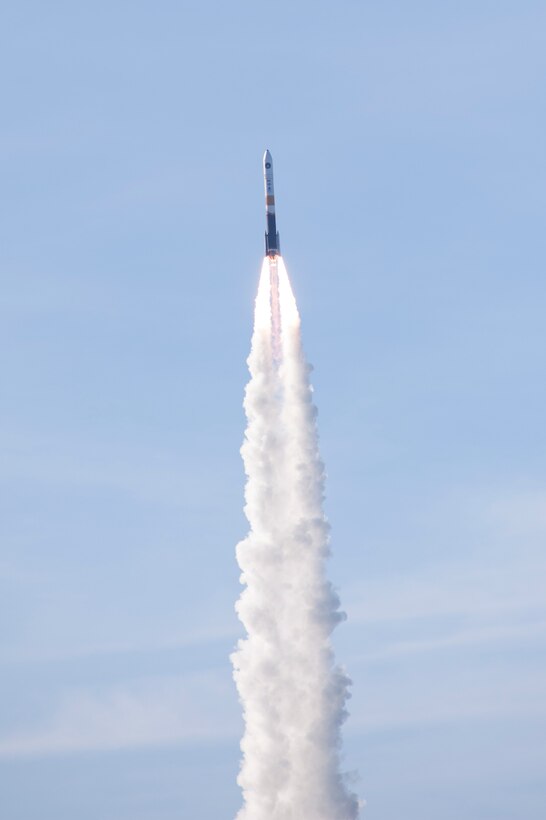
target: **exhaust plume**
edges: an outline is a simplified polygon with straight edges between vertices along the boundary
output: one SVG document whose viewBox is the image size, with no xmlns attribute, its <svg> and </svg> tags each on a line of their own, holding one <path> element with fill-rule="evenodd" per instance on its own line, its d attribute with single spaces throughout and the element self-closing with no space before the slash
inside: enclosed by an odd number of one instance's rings
<svg viewBox="0 0 546 820">
<path fill-rule="evenodd" d="M 246 475 L 245 512 L 251 530 L 236 549 L 244 589 L 235 608 L 247 632 L 232 656 L 234 675 L 243 709 L 245 729 L 241 745 L 243 756 L 238 782 L 243 791 L 243 805 L 236 820 L 356 820 L 359 802 L 347 787 L 340 771 L 341 726 L 346 716 L 349 679 L 335 663 L 330 634 L 344 616 L 339 610 L 339 600 L 326 577 L 325 561 L 329 553 L 329 527 L 323 511 L 324 468 L 318 453 L 316 417 L 307 365 L 301 343 L 299 314 L 281 256 L 265 257 L 256 300 L 254 327 L 248 365 L 251 374 L 243 402 L 248 422 L 242 452 Z"/>
</svg>

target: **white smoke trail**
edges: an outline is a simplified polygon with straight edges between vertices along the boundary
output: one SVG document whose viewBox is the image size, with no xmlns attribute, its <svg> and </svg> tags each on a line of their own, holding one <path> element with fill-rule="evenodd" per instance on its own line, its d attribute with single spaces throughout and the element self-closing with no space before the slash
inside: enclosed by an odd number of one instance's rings
<svg viewBox="0 0 546 820">
<path fill-rule="evenodd" d="M 315 409 L 300 337 L 300 319 L 282 259 L 264 260 L 256 302 L 254 331 L 248 363 L 251 377 L 246 390 L 244 405 L 248 422 L 242 453 L 247 476 L 245 512 L 250 525 L 249 536 L 236 547 L 245 587 L 237 604 L 237 612 L 248 633 L 232 656 L 235 678 L 244 712 L 245 733 L 241 744 L 243 759 L 238 781 L 245 801 L 237 820 L 354 820 L 358 815 L 358 800 L 347 788 L 339 771 L 340 728 L 344 719 L 349 681 L 335 663 L 329 634 L 343 616 L 339 612 L 339 601 L 325 575 L 325 560 L 328 554 L 329 528 L 322 509 L 324 471 L 318 452 Z"/>
</svg>

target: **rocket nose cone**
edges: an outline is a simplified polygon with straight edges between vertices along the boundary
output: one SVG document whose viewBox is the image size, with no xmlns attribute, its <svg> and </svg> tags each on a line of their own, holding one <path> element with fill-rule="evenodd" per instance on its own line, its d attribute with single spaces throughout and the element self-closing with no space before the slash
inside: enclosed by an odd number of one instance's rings
<svg viewBox="0 0 546 820">
<path fill-rule="evenodd" d="M 271 164 L 272 162 L 272 157 L 270 152 L 267 148 L 266 150 L 263 157 L 263 161 L 264 167 L 267 163 Z"/>
</svg>

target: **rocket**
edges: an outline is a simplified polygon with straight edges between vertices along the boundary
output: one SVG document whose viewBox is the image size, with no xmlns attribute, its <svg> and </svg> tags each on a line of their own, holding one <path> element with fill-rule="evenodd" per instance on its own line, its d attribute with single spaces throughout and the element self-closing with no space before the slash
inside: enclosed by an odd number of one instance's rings
<svg viewBox="0 0 546 820">
<path fill-rule="evenodd" d="M 263 164 L 265 195 L 266 227 L 265 238 L 265 255 L 273 258 L 280 254 L 280 245 L 279 234 L 276 227 L 275 204 L 273 176 L 273 168 L 272 157 L 270 151 L 266 149 L 263 159 Z"/>
</svg>

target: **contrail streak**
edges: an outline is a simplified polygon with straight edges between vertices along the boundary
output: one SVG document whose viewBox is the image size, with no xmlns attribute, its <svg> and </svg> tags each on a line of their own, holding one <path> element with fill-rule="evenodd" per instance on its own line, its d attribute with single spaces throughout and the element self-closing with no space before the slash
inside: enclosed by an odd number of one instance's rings
<svg viewBox="0 0 546 820">
<path fill-rule="evenodd" d="M 238 782 L 243 792 L 243 806 L 237 816 L 238 820 L 354 820 L 358 815 L 358 799 L 347 788 L 340 771 L 341 730 L 350 681 L 335 662 L 329 635 L 343 616 L 339 609 L 339 601 L 325 575 L 325 560 L 329 553 L 329 527 L 323 511 L 324 468 L 318 453 L 316 414 L 300 333 L 300 317 L 281 256 L 264 259 L 255 307 L 254 330 L 248 364 L 250 373 L 244 403 L 248 426 L 241 451 L 247 476 L 245 513 L 251 527 L 248 535 L 237 547 L 237 558 L 245 587 L 235 608 L 247 632 L 232 656 L 234 675 L 243 709 L 245 730 L 241 745 L 243 756 Z"/>
</svg>

